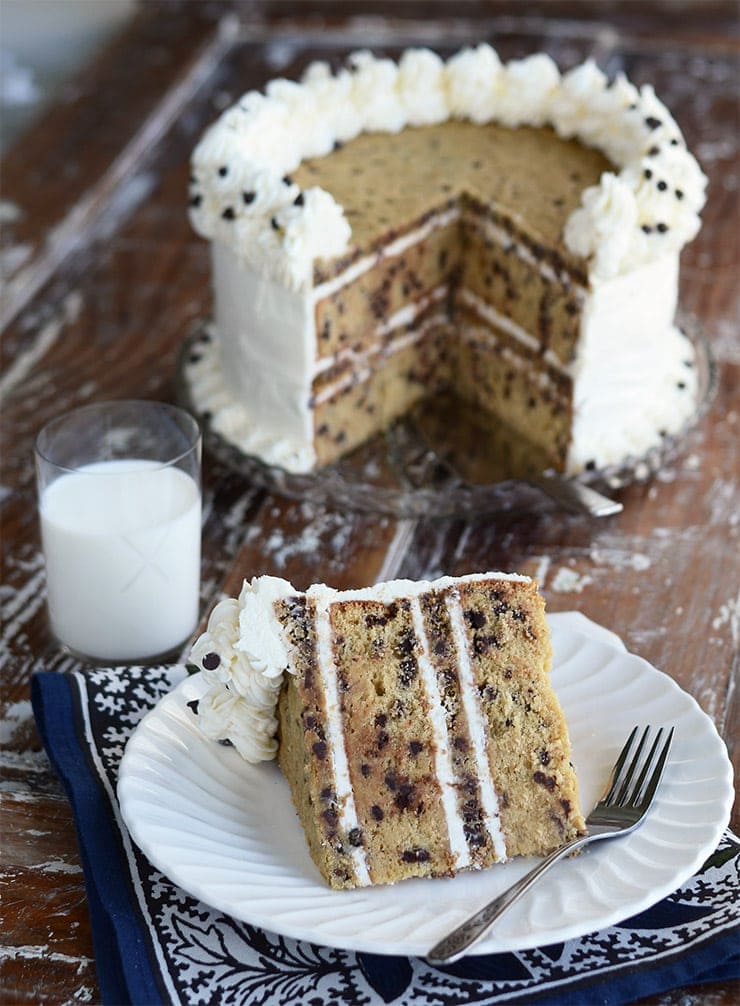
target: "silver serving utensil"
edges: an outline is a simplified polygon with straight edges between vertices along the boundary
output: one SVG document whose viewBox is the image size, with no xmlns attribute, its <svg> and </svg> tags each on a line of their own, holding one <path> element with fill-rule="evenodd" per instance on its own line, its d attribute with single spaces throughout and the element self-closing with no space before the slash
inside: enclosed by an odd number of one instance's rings
<svg viewBox="0 0 740 1006">
<path fill-rule="evenodd" d="M 623 504 L 607 497 L 588 486 L 575 480 L 544 475 L 538 478 L 531 478 L 527 480 L 530 484 L 534 486 L 569 512 L 597 517 L 611 516 L 620 513 L 623 509 Z"/>
</svg>

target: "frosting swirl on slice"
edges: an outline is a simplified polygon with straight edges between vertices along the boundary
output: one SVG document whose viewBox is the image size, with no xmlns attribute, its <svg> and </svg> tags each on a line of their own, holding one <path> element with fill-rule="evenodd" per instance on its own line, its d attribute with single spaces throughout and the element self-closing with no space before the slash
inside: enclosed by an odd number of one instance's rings
<svg viewBox="0 0 740 1006">
<path fill-rule="evenodd" d="M 209 689 L 198 702 L 198 724 L 210 739 L 231 741 L 245 760 L 254 763 L 275 758 L 277 750 L 275 735 L 277 729 L 276 708 L 284 671 L 288 670 L 288 653 L 282 630 L 274 609 L 274 604 L 296 593 L 288 581 L 275 577 L 263 576 L 244 583 L 238 600 L 230 599 L 219 602 L 211 613 L 207 629 L 194 644 L 189 660 L 201 670 Z"/>
<path fill-rule="evenodd" d="M 311 64 L 300 83 L 279 79 L 268 84 L 264 95 L 251 90 L 207 130 L 193 154 L 190 196 L 191 221 L 199 235 L 225 242 L 245 264 L 293 289 L 311 288 L 314 260 L 338 256 L 348 248 L 352 232 L 342 209 L 331 194 L 315 186 L 301 193 L 289 176 L 304 159 L 326 155 L 336 146 L 366 131 L 392 132 L 460 117 L 477 123 L 496 122 L 509 127 L 550 125 L 564 138 L 573 137 L 602 151 L 617 168 L 583 193 L 582 204 L 568 220 L 563 237 L 570 250 L 589 259 L 592 279 L 607 279 L 678 250 L 697 234 L 707 178 L 686 148 L 678 126 L 649 84 L 638 89 L 620 74 L 612 82 L 591 60 L 562 75 L 548 55 L 540 54 L 502 64 L 493 48 L 485 44 L 459 52 L 446 62 L 428 49 L 408 49 L 397 64 L 364 51 L 350 55 L 347 66 L 333 76 L 325 63 Z M 610 209 L 606 222 L 601 213 L 605 205 Z M 625 213 L 610 212 L 619 204 Z"/>
</svg>

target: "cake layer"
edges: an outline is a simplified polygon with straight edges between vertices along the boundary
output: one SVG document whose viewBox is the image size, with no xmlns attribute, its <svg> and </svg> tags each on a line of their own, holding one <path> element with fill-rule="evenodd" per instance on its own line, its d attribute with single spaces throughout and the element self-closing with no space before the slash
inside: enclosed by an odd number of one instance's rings
<svg viewBox="0 0 740 1006">
<path fill-rule="evenodd" d="M 303 597 L 295 597 L 278 605 L 278 614 L 291 649 L 293 678 L 292 687 L 281 691 L 278 712 L 280 726 L 279 735 L 278 761 L 283 772 L 290 781 L 293 799 L 305 832 L 311 855 L 323 874 L 329 876 L 332 886 L 355 885 L 358 874 L 357 852 L 340 831 L 340 810 L 337 793 L 341 785 L 335 774 L 334 762 L 329 755 L 332 739 L 329 734 L 329 700 L 320 670 L 314 614 Z"/>
<path fill-rule="evenodd" d="M 363 366 L 356 368 L 349 365 L 333 384 L 324 384 L 315 396 L 314 413 L 316 454 L 320 464 L 326 464 L 367 440 L 387 427 L 416 403 L 438 391 L 444 383 L 443 361 L 449 350 L 448 318 L 432 305 L 426 315 L 418 320 L 417 327 L 400 335 L 390 343 L 369 354 Z"/>
<path fill-rule="evenodd" d="M 472 293 L 482 305 L 488 305 L 528 335 L 530 344 L 536 346 L 542 355 L 549 352 L 565 366 L 574 359 L 581 326 L 581 317 L 586 296 L 586 289 L 570 275 L 556 270 L 543 258 L 537 258 L 528 245 L 514 237 L 506 220 L 481 208 L 478 214 L 470 212 L 464 215 L 463 247 L 459 277 L 454 294 L 452 313 L 456 317 L 461 305 L 469 304 Z"/>
<path fill-rule="evenodd" d="M 551 662 L 551 644 L 544 620 L 544 603 L 533 582 L 524 585 L 501 582 L 459 584 L 447 601 L 453 613 L 457 607 L 458 633 L 464 635 L 475 693 L 481 696 L 486 729 L 488 758 L 508 856 L 539 854 L 557 847 L 583 827 L 564 717 L 545 672 Z"/>
<path fill-rule="evenodd" d="M 467 311 L 458 331 L 458 341 L 455 352 L 454 393 L 478 410 L 480 426 L 504 423 L 509 432 L 533 448 L 532 453 L 542 466 L 539 471 L 549 468 L 560 470 L 564 467 L 569 443 L 572 417 L 572 383 L 570 377 L 525 345 L 502 326 Z"/>
</svg>

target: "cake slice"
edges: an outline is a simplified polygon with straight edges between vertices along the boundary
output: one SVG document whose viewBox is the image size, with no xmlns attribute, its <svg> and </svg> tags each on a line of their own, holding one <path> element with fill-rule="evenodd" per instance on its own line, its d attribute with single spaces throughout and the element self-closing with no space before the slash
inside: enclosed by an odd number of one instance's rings
<svg viewBox="0 0 740 1006">
<path fill-rule="evenodd" d="M 535 581 L 519 575 L 487 573 L 419 582 L 399 580 L 356 591 L 337 591 L 320 584 L 300 593 L 284 580 L 264 576 L 245 583 L 240 597 L 218 605 L 191 655 L 210 686 L 198 706 L 198 720 L 207 737 L 230 740 L 249 762 L 276 756 L 290 787 L 314 863 L 332 888 L 346 888 L 391 883 L 413 876 L 449 876 L 466 869 L 483 868 L 518 855 L 545 854 L 584 830 L 566 723 L 549 678 L 551 648 L 543 601 Z"/>
</svg>

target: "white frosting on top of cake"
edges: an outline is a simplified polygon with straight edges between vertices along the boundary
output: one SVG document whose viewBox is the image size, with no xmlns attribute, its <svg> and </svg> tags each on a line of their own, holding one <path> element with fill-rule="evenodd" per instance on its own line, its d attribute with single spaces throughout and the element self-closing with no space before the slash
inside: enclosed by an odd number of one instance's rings
<svg viewBox="0 0 740 1006">
<path fill-rule="evenodd" d="M 335 197 L 316 186 L 301 192 L 288 175 L 305 159 L 327 155 L 336 146 L 366 131 L 396 132 L 408 126 L 425 125 L 461 117 L 478 123 L 497 122 L 510 127 L 551 125 L 562 138 L 574 137 L 602 151 L 617 168 L 583 193 L 582 203 L 565 225 L 564 240 L 571 252 L 588 258 L 591 278 L 610 278 L 678 250 L 697 234 L 706 178 L 685 145 L 678 126 L 648 84 L 638 89 L 620 74 L 611 83 L 591 60 L 562 75 L 550 57 L 540 54 L 502 64 L 493 48 L 485 44 L 461 52 L 445 62 L 428 49 L 408 49 L 397 64 L 363 51 L 350 56 L 347 67 L 332 75 L 326 63 L 310 65 L 300 83 L 280 79 L 268 83 L 265 95 L 251 90 L 207 130 L 192 156 L 191 219 L 198 234 L 229 244 L 241 262 L 296 290 L 311 287 L 314 261 L 339 256 L 350 246 L 351 229 Z"/>
</svg>

